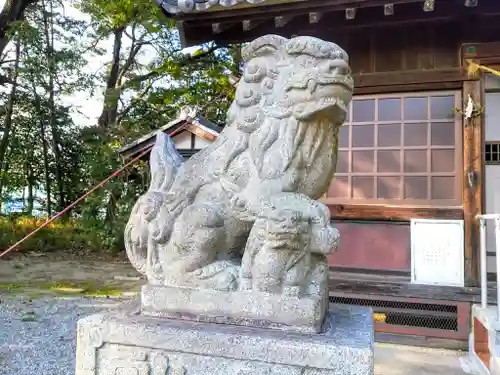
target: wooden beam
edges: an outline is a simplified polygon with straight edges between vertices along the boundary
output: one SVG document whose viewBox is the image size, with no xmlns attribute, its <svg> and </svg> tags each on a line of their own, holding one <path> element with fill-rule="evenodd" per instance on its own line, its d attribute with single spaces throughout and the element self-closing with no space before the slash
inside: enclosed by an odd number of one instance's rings
<svg viewBox="0 0 500 375">
<path fill-rule="evenodd" d="M 481 297 L 479 287 L 458 287 L 431 285 L 411 284 L 409 278 L 384 274 L 379 275 L 356 272 L 343 272 L 330 266 L 329 288 L 331 296 L 338 293 L 347 294 L 351 293 L 356 294 L 380 296 L 380 295 L 401 298 L 413 298 L 463 302 L 480 303 Z M 488 283 L 488 304 L 496 304 L 496 283 Z"/>
<path fill-rule="evenodd" d="M 291 21 L 294 17 L 293 15 L 289 15 L 285 16 L 279 16 L 274 18 L 275 27 L 277 28 L 281 28 L 283 27 Z"/>
<path fill-rule="evenodd" d="M 465 255 L 465 280 L 467 286 L 475 286 L 479 284 L 479 225 L 476 215 L 480 214 L 484 211 L 482 205 L 483 201 L 484 165 L 482 154 L 484 116 L 481 114 L 468 119 L 464 119 L 463 136 L 463 145 L 464 143 L 463 156 L 464 163 L 463 170 L 463 191 Z M 465 81 L 463 87 L 463 104 L 467 106 L 469 95 L 477 106 L 484 107 L 482 80 L 476 80 L 474 81 Z"/>
<path fill-rule="evenodd" d="M 415 70 L 388 72 L 376 73 L 365 73 L 353 75 L 354 83 L 354 88 L 371 87 L 376 87 L 402 85 L 407 85 L 428 83 L 460 82 L 468 79 L 464 68 L 459 67 L 457 68 L 433 69 L 427 70 Z"/>
<path fill-rule="evenodd" d="M 375 331 L 379 332 L 383 332 L 395 334 L 404 334 L 417 335 L 431 337 L 439 335 L 439 337 L 443 338 L 454 339 L 465 339 L 463 333 L 461 334 L 458 332 L 451 330 L 440 330 L 438 335 L 437 329 L 427 328 L 400 326 L 391 324 L 387 324 L 375 322 Z"/>
<path fill-rule="evenodd" d="M 474 62 L 488 67 L 496 70 L 500 70 L 500 55 L 498 56 L 487 57 L 476 59 L 474 59 Z"/>
<path fill-rule="evenodd" d="M 217 139 L 217 136 L 211 133 L 204 130 L 195 124 L 186 124 L 186 129 L 195 135 L 203 139 L 208 141 L 213 142 Z"/>
<path fill-rule="evenodd" d="M 235 25 L 234 24 L 217 22 L 212 24 L 212 32 L 215 34 L 219 34 L 225 31 L 231 27 Z"/>
<path fill-rule="evenodd" d="M 247 19 L 262 20 L 265 24 L 251 31 L 246 31 L 236 28 L 232 28 L 220 34 L 212 34 L 212 22 L 231 23 L 238 22 L 237 17 L 233 18 L 227 17 L 216 20 L 210 20 L 209 24 L 201 20 L 189 22 L 189 28 L 185 26 L 186 38 L 191 46 L 212 40 L 220 44 L 247 42 L 265 34 L 277 33 L 288 38 L 293 34 L 308 35 L 334 40 L 340 36 L 349 33 L 354 29 L 364 29 L 382 27 L 394 27 L 395 29 L 401 25 L 435 22 L 443 22 L 466 15 L 478 15 L 486 11 L 484 6 L 473 9 L 457 6 L 458 10 L 446 3 L 439 7 L 433 12 L 427 13 L 422 11 L 422 3 L 399 4 L 392 0 L 388 0 L 399 10 L 389 17 L 383 15 L 383 11 L 375 12 L 369 8 L 357 8 L 357 13 L 355 19 L 346 21 L 344 10 L 337 12 L 328 12 L 328 22 L 324 22 L 327 13 L 323 12 L 320 29 L 316 23 L 311 24 L 308 15 L 316 10 L 306 11 L 301 16 L 297 16 L 283 28 L 277 29 L 274 24 L 274 17 L 292 13 L 283 13 L 274 15 L 263 12 L 253 15 L 249 15 Z"/>
<path fill-rule="evenodd" d="M 418 83 L 403 85 L 368 86 L 362 87 L 354 87 L 354 95 L 372 95 L 388 93 L 392 94 L 397 92 L 401 93 L 405 93 L 423 91 L 451 90 L 462 90 L 463 86 L 463 81 L 451 81 L 449 82 L 440 82 Z"/>
<path fill-rule="evenodd" d="M 330 210 L 332 219 L 382 220 L 403 221 L 407 221 L 413 218 L 430 219 L 455 219 L 459 220 L 463 219 L 463 211 L 461 207 L 452 208 L 446 207 L 421 207 L 401 206 L 379 205 L 334 204 L 325 202 Z"/>
<path fill-rule="evenodd" d="M 496 42 L 478 43 L 469 43 L 465 44 L 461 47 L 461 51 L 460 51 L 465 59 L 470 58 L 477 58 L 481 59 L 481 61 L 485 58 L 500 58 L 500 41 Z"/>
<path fill-rule="evenodd" d="M 359 9 L 354 20 L 340 19 L 334 23 L 329 23 L 321 29 L 324 35 L 328 35 L 332 33 L 339 35 L 346 33 L 354 29 L 361 29 L 385 27 L 392 27 L 395 29 L 400 26 L 407 26 L 412 24 L 445 22 L 453 20 L 461 20 L 473 16 L 483 17 L 488 11 L 487 6 L 474 9 L 469 9 L 462 6 L 456 10 L 449 6 L 442 6 L 431 12 L 426 12 L 422 11 L 421 4 L 408 4 L 397 6 L 398 11 L 390 17 L 385 16 L 382 12 L 374 12 L 369 9 Z M 304 25 L 302 32 L 307 32 L 312 29 Z M 336 17 L 338 12 L 330 12 L 329 17 Z"/>
<path fill-rule="evenodd" d="M 260 20 L 266 24 L 247 32 L 237 28 L 232 28 L 220 34 L 213 34 L 211 27 L 213 22 L 230 23 L 241 23 L 241 18 L 229 16 L 231 12 L 208 12 L 211 13 L 224 13 L 224 17 L 220 15 L 204 20 L 200 18 L 192 21 L 185 25 L 185 37 L 191 45 L 196 45 L 212 39 L 220 44 L 247 42 L 265 34 L 277 33 L 288 38 L 293 34 L 314 36 L 334 40 L 340 36 L 350 33 L 354 29 L 363 29 L 383 27 L 394 27 L 395 29 L 401 25 L 436 22 L 445 22 L 449 20 L 472 16 L 480 16 L 496 10 L 488 3 L 476 8 L 467 8 L 453 3 L 445 2 L 432 12 L 422 12 L 422 1 L 405 4 L 392 0 L 386 0 L 380 3 L 380 8 L 389 1 L 398 10 L 390 17 L 384 16 L 383 11 L 375 12 L 370 8 L 358 7 L 355 19 L 351 20 L 345 20 L 345 8 L 334 10 L 313 8 L 302 11 L 301 16 L 289 11 L 282 11 L 278 13 L 263 11 L 253 14 L 246 14 L 244 19 L 251 20 Z M 277 29 L 274 23 L 274 17 L 296 14 L 294 19 L 287 23 L 285 27 Z M 317 23 L 310 23 L 311 19 L 306 16 L 313 13 L 323 14 L 320 29 Z M 324 22 L 327 13 L 328 11 L 328 22 Z M 311 18 L 314 22 L 315 15 Z"/>
<path fill-rule="evenodd" d="M 185 23 L 186 22 L 177 20 L 176 22 L 176 26 L 178 30 L 179 34 L 180 42 L 182 48 L 184 48 L 188 46 L 189 45 L 189 41 L 186 34 L 185 27 Z"/>
<path fill-rule="evenodd" d="M 375 332 L 375 342 L 397 345 L 411 346 L 416 347 L 424 347 L 437 349 L 441 350 L 444 349 L 467 352 L 469 347 L 467 341 L 446 339 L 413 335 L 408 335 L 394 334 L 382 332 Z"/>
<path fill-rule="evenodd" d="M 477 7 L 478 3 L 478 0 L 465 0 L 464 5 L 467 7 Z"/>
<path fill-rule="evenodd" d="M 319 23 L 322 17 L 323 17 L 323 13 L 321 12 L 313 12 L 309 13 L 309 23 L 311 24 L 315 24 Z"/>
<path fill-rule="evenodd" d="M 353 20 L 355 18 L 356 14 L 356 8 L 347 8 L 345 11 L 345 16 L 346 20 Z"/>
<path fill-rule="evenodd" d="M 384 15 L 386 16 L 390 16 L 394 14 L 394 4 L 385 4 L 384 7 Z"/>
<path fill-rule="evenodd" d="M 262 21 L 254 20 L 244 20 L 243 19 L 242 24 L 243 31 L 250 31 L 255 28 L 262 23 Z"/>
<path fill-rule="evenodd" d="M 434 11 L 435 7 L 435 0 L 425 0 L 423 6 L 423 11 L 426 12 L 430 12 Z"/>
</svg>

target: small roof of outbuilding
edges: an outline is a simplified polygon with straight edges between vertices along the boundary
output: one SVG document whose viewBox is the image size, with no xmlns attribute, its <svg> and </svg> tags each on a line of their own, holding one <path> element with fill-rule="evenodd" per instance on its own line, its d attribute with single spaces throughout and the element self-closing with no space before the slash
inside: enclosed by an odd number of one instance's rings
<svg viewBox="0 0 500 375">
<path fill-rule="evenodd" d="M 192 108 L 187 107 L 180 111 L 180 113 L 178 117 L 159 129 L 149 133 L 126 145 L 117 150 L 117 151 L 124 160 L 127 160 L 137 156 L 149 148 L 153 146 L 156 140 L 156 134 L 161 131 L 173 136 L 184 131 L 188 131 L 208 141 L 214 141 L 218 136 L 223 128 L 196 114 L 196 111 Z"/>
</svg>

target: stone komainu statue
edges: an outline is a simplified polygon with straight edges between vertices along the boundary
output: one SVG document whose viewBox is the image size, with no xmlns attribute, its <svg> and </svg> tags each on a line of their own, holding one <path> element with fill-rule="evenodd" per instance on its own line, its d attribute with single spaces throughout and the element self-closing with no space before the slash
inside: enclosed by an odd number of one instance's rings
<svg viewBox="0 0 500 375">
<path fill-rule="evenodd" d="M 228 291 L 249 290 L 297 296 L 312 296 L 321 294 L 327 279 L 327 255 L 338 246 L 339 232 L 330 226 L 328 208 L 317 201 L 327 190 L 334 175 L 337 156 L 337 139 L 339 127 L 343 124 L 352 95 L 353 84 L 346 52 L 334 44 L 311 37 L 285 38 L 269 34 L 244 46 L 243 57 L 247 63 L 236 91 L 236 98 L 228 111 L 227 125 L 216 141 L 185 162 L 166 135 L 159 133 L 151 155 L 151 187 L 137 202 L 126 227 L 125 238 L 127 254 L 137 270 L 146 275 L 150 284 L 177 286 Z"/>
</svg>

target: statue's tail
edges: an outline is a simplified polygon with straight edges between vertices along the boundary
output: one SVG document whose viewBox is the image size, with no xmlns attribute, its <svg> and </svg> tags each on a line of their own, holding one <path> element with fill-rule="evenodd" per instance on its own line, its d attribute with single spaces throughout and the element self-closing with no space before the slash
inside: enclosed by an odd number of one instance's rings
<svg viewBox="0 0 500 375">
<path fill-rule="evenodd" d="M 155 272 L 155 266 L 157 262 L 156 250 L 150 245 L 152 236 L 158 237 L 160 233 L 168 233 L 170 228 L 165 228 L 174 223 L 167 220 L 165 223 L 161 223 L 162 227 L 158 227 L 159 222 L 152 226 L 150 224 L 157 216 L 166 201 L 166 197 L 174 181 L 179 170 L 182 166 L 183 158 L 176 149 L 171 138 L 162 132 L 159 132 L 156 137 L 156 141 L 151 151 L 150 160 L 151 181 L 148 191 L 138 199 L 133 209 L 125 230 L 125 245 L 127 254 L 132 264 L 139 272 L 148 276 L 149 280 Z M 150 233 L 155 226 L 159 233 Z"/>
<path fill-rule="evenodd" d="M 164 193 L 167 193 L 171 187 L 174 181 L 179 169 L 182 165 L 184 160 L 177 150 L 171 138 L 163 132 L 158 132 L 156 136 L 156 141 L 151 151 L 150 160 L 151 181 L 149 191 L 156 191 Z"/>
</svg>

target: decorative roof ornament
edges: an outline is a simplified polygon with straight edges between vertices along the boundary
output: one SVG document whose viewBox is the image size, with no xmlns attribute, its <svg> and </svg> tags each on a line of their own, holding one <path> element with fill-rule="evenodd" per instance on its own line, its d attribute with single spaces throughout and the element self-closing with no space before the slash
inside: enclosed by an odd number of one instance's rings
<svg viewBox="0 0 500 375">
<path fill-rule="evenodd" d="M 178 118 L 184 120 L 190 119 L 194 119 L 197 115 L 197 108 L 196 108 L 192 106 L 185 106 L 180 109 Z"/>
<path fill-rule="evenodd" d="M 200 11 L 205 11 L 211 7 L 219 5 L 225 7 L 231 7 L 244 2 L 255 5 L 262 3 L 267 0 L 154 0 L 166 13 L 173 14 L 190 13 Z"/>
</svg>

